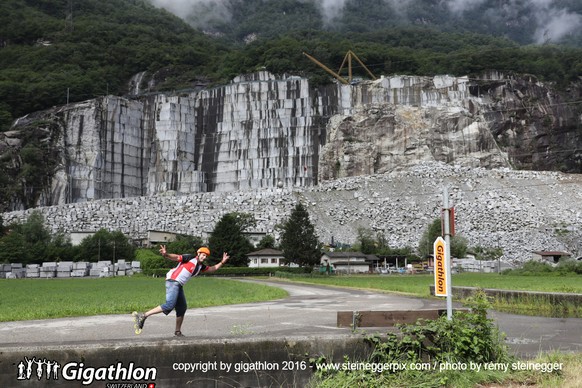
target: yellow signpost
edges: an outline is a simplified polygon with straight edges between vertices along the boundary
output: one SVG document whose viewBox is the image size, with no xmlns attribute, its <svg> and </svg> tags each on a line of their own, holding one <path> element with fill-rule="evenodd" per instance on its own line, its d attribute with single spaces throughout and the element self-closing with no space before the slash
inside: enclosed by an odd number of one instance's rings
<svg viewBox="0 0 582 388">
<path fill-rule="evenodd" d="M 448 289 L 447 285 L 449 280 L 448 277 L 448 262 L 446 252 L 446 243 L 444 239 L 439 236 L 434 243 L 434 265 L 435 287 L 435 296 L 448 296 Z"/>
</svg>

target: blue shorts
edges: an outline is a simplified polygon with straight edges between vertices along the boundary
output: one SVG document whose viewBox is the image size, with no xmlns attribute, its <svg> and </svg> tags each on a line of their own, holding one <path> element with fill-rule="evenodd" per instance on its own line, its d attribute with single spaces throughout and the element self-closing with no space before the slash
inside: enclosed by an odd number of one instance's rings
<svg viewBox="0 0 582 388">
<path fill-rule="evenodd" d="M 166 280 L 165 284 L 166 288 L 166 299 L 165 303 L 161 305 L 162 310 L 165 315 L 168 315 L 174 308 L 176 311 L 176 316 L 179 317 L 184 316 L 187 308 L 187 304 L 183 290 L 182 285 L 176 281 Z"/>
</svg>

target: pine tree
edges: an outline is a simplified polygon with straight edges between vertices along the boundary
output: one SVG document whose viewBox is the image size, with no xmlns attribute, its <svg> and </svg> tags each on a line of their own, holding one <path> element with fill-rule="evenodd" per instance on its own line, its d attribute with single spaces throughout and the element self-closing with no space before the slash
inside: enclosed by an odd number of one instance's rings
<svg viewBox="0 0 582 388">
<path fill-rule="evenodd" d="M 217 223 L 209 239 L 209 248 L 211 252 L 211 257 L 220 259 L 223 252 L 227 252 L 230 258 L 226 265 L 242 267 L 248 265 L 248 258 L 246 255 L 254 250 L 253 244 L 249 240 L 243 233 L 249 226 L 253 225 L 257 222 L 251 214 L 234 212 L 225 214 Z"/>
<path fill-rule="evenodd" d="M 288 220 L 282 226 L 281 247 L 285 260 L 290 263 L 294 263 L 300 266 L 313 266 L 319 263 L 321 255 L 318 238 L 315 232 L 314 225 L 311 223 L 307 209 L 299 202 L 292 211 Z"/>
</svg>

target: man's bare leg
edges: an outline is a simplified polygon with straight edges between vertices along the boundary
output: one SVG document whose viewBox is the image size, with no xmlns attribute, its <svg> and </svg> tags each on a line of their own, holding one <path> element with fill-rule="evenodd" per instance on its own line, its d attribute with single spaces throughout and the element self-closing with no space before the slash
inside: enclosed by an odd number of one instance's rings
<svg viewBox="0 0 582 388">
<path fill-rule="evenodd" d="M 161 307 L 162 306 L 158 306 L 154 308 L 144 313 L 144 314 L 146 318 L 152 315 L 157 314 L 163 312 L 163 311 Z"/>
<path fill-rule="evenodd" d="M 177 315 L 176 319 L 176 323 L 175 332 L 176 334 L 180 333 L 181 335 L 181 328 L 184 318 L 184 316 L 178 317 Z"/>
</svg>

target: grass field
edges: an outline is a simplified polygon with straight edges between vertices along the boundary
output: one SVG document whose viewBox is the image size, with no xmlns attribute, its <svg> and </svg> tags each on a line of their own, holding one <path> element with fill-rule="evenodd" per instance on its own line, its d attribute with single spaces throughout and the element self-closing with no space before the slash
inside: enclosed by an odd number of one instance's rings
<svg viewBox="0 0 582 388">
<path fill-rule="evenodd" d="M 122 314 L 137 310 L 146 310 L 164 302 L 165 295 L 164 280 L 160 278 L 152 278 L 142 276 L 90 279 L 0 279 L 0 321 L 9 321 L 109 314 Z M 184 288 L 190 308 L 253 302 L 283 298 L 288 294 L 281 289 L 218 278 L 201 277 L 191 280 Z M 581 276 L 512 276 L 493 274 L 464 273 L 452 275 L 453 286 L 471 286 L 487 288 L 558 292 L 582 293 Z M 424 297 L 429 297 L 429 286 L 434 283 L 434 277 L 430 275 L 367 275 L 365 276 L 293 277 L 293 280 L 317 284 L 396 292 Z M 532 307 L 532 302 L 527 302 L 525 309 Z M 504 311 L 517 307 L 509 305 Z"/>
<path fill-rule="evenodd" d="M 122 314 L 149 309 L 163 303 L 165 299 L 164 278 L 150 278 L 142 276 L 89 279 L 85 278 L 53 279 L 0 279 L 0 321 L 10 321 L 110 314 Z M 246 283 L 224 279 L 200 277 L 190 281 L 184 288 L 189 308 L 244 303 L 284 298 L 288 294 L 283 290 L 258 284 Z"/>
<path fill-rule="evenodd" d="M 0 321 L 11 321 L 108 314 L 125 314 L 135 310 L 145 310 L 162 303 L 165 297 L 164 278 L 128 277 L 89 279 L 30 279 L 0 280 Z M 287 296 L 286 292 L 278 288 L 217 278 L 201 277 L 192 280 L 184 288 L 190 308 L 252 302 L 283 298 Z M 454 274 L 452 281 L 454 286 L 473 286 L 487 288 L 582 293 L 581 276 L 506 276 L 494 274 Z M 430 275 L 389 275 L 378 276 L 292 277 L 296 281 L 328 285 L 395 292 L 425 297 L 429 297 L 429 285 L 433 285 L 434 277 Z M 519 376 L 513 374 L 493 379 L 486 379 L 491 383 L 465 384 L 461 386 L 500 387 L 519 387 L 523 386 L 540 387 L 579 387 L 581 383 L 582 360 L 580 355 L 555 354 L 549 356 L 552 362 L 560 362 L 565 365 L 561 374 L 544 374 L 529 372 Z"/>
<path fill-rule="evenodd" d="M 452 286 L 461 286 L 487 288 L 552 292 L 582 293 L 582 276 L 517 276 L 493 274 L 469 273 L 453 274 L 452 279 Z M 434 284 L 434 275 L 397 275 L 368 275 L 334 276 L 326 277 L 322 276 L 308 277 L 292 276 L 292 280 L 325 285 L 329 285 L 396 292 L 425 297 L 430 296 L 429 286 Z"/>
<path fill-rule="evenodd" d="M 511 290 L 572 293 L 582 293 L 582 277 L 578 275 L 551 276 L 527 276 L 474 273 L 463 273 L 452 275 L 452 286 L 460 286 Z M 430 297 L 429 286 L 434 285 L 434 275 L 362 275 L 340 276 L 300 276 L 294 275 L 289 277 L 289 280 L 315 284 L 394 292 L 423 297 Z M 582 307 L 577 303 L 569 302 L 557 304 L 548 302 L 546 298 L 534 295 L 518 299 L 506 300 L 495 299 L 491 301 L 492 308 L 499 311 L 519 314 L 551 317 L 574 318 L 582 318 Z"/>
</svg>

